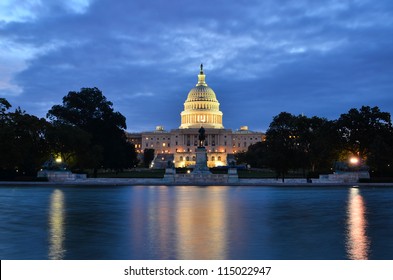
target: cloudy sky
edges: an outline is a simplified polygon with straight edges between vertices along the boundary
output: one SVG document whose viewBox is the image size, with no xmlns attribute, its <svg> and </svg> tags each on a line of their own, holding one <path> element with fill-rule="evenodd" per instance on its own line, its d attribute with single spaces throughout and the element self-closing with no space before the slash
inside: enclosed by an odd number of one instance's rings
<svg viewBox="0 0 393 280">
<path fill-rule="evenodd" d="M 62 1 L 44 0 L 0 0 L 0 97 L 4 97 L 15 107 L 19 106 L 28 112 L 44 118 L 51 106 L 62 103 L 62 97 L 70 91 L 77 91 L 84 87 L 98 87 L 104 94 L 127 119 L 128 131 L 144 131 L 154 129 L 156 125 L 163 125 L 166 129 L 177 128 L 180 124 L 180 113 L 189 90 L 196 85 L 200 62 L 204 64 L 207 84 L 215 91 L 224 115 L 224 127 L 235 129 L 245 124 L 254 130 L 265 131 L 274 116 L 283 111 L 310 116 L 314 115 L 334 119 L 351 108 L 358 108 L 363 105 L 376 106 L 393 114 L 393 0 L 295 0 L 239 0 L 235 1 L 175 0 L 66 0 Z"/>
</svg>

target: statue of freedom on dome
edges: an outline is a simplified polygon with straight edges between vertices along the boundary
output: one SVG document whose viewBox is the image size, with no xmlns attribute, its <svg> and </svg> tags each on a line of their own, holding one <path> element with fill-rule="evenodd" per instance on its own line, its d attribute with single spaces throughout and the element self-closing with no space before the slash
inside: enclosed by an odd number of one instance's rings
<svg viewBox="0 0 393 280">
<path fill-rule="evenodd" d="M 199 147 L 203 147 L 204 145 L 205 138 L 206 138 L 205 134 L 205 130 L 202 125 L 201 128 L 198 130 L 199 134 Z"/>
</svg>

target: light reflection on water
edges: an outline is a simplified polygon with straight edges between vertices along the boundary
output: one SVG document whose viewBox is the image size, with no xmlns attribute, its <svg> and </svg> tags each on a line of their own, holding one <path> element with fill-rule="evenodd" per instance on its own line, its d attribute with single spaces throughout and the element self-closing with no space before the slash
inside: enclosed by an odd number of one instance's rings
<svg viewBox="0 0 393 280">
<path fill-rule="evenodd" d="M 161 186 L 147 189 L 147 197 L 143 197 L 145 190 L 140 190 L 133 196 L 132 221 L 131 230 L 136 230 L 131 241 L 131 246 L 140 252 L 150 252 L 151 255 L 161 259 L 225 259 L 227 255 L 227 210 L 227 199 L 226 194 L 229 188 L 215 187 L 204 188 L 182 187 L 173 188 Z"/>
<path fill-rule="evenodd" d="M 359 260 L 363 260 L 368 259 L 369 249 L 369 239 L 366 231 L 367 227 L 366 210 L 364 199 L 360 192 L 359 188 L 349 188 L 349 196 L 347 212 L 348 219 L 347 224 L 348 228 L 347 233 L 347 253 L 349 259 Z"/>
<path fill-rule="evenodd" d="M 393 188 L 301 187 L 233 187 L 213 186 L 203 187 L 189 186 L 185 187 L 179 186 L 71 187 L 0 187 L 0 259 L 393 259 Z"/>
<path fill-rule="evenodd" d="M 51 195 L 50 200 L 49 225 L 49 232 L 50 236 L 49 247 L 49 258 L 54 260 L 63 259 L 65 251 L 63 245 L 65 237 L 64 227 L 65 227 L 64 223 L 65 219 L 64 214 L 64 195 L 62 191 L 56 188 Z"/>
<path fill-rule="evenodd" d="M 206 191 L 197 193 L 199 199 L 192 199 L 192 194 L 186 186 L 179 190 L 179 199 L 176 204 L 177 228 L 178 235 L 177 242 L 177 249 L 178 259 L 225 259 L 227 250 L 227 219 L 226 215 L 227 211 L 226 206 L 227 199 L 225 196 L 228 188 L 217 188 L 207 192 Z"/>
</svg>

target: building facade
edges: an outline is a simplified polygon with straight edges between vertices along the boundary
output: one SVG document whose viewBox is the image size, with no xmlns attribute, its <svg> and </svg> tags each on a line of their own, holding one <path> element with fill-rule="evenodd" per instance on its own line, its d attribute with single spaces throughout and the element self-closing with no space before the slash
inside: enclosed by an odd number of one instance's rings
<svg viewBox="0 0 393 280">
<path fill-rule="evenodd" d="M 206 83 L 202 64 L 196 86 L 189 91 L 187 98 L 184 104 L 184 109 L 181 113 L 181 123 L 179 128 L 167 131 L 161 126 L 156 126 L 157 130 L 139 133 L 128 133 L 127 137 L 130 142 L 134 144 L 136 149 L 139 154 L 143 154 L 144 149 L 154 149 L 155 153 L 155 159 L 153 160 L 152 167 L 159 168 L 163 168 L 167 165 L 168 161 L 172 161 L 176 167 L 191 167 L 195 165 L 196 149 L 198 145 L 198 131 L 200 127 L 204 127 L 206 135 L 205 145 L 207 152 L 209 167 L 225 166 L 234 160 L 234 155 L 239 152 L 247 151 L 248 147 L 251 145 L 264 140 L 265 135 L 261 132 L 250 131 L 247 126 L 243 126 L 239 130 L 225 129 L 223 125 L 223 114 L 220 110 L 220 106 L 215 93 Z"/>
</svg>

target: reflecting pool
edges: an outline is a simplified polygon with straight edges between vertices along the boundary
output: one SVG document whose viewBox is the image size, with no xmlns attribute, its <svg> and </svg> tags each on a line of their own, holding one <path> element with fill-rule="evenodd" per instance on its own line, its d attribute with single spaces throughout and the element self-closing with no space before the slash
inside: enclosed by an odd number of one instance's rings
<svg viewBox="0 0 393 280">
<path fill-rule="evenodd" d="M 66 186 L 62 187 L 36 186 L 0 186 L 0 259 L 7 259 L 393 259 L 393 188 L 387 187 L 240 187 L 210 186 L 206 187 L 188 186 Z"/>
</svg>

